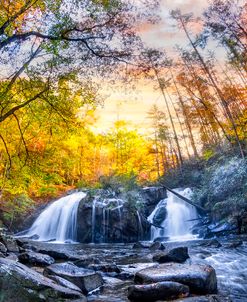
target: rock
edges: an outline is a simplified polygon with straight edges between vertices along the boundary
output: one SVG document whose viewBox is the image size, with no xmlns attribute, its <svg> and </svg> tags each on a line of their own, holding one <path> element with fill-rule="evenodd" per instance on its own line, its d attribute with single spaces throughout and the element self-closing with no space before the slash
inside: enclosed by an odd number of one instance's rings
<svg viewBox="0 0 247 302">
<path fill-rule="evenodd" d="M 204 246 L 208 247 L 212 247 L 217 248 L 222 247 L 222 245 L 217 239 L 213 239 L 211 240 L 210 240 L 202 245 L 204 245 Z"/>
<path fill-rule="evenodd" d="M 8 253 L 8 256 L 7 254 L 6 259 L 12 260 L 16 262 L 18 261 L 18 256 L 14 253 Z"/>
<path fill-rule="evenodd" d="M 155 267 L 156 265 L 153 263 L 134 263 L 130 265 L 125 265 L 119 266 L 121 271 L 121 272 L 118 276 L 119 278 L 123 280 L 134 279 L 135 274 L 139 271 L 145 268 L 151 267 Z"/>
<path fill-rule="evenodd" d="M 18 258 L 20 262 L 25 264 L 26 263 L 30 264 L 35 265 L 45 266 L 53 264 L 56 261 L 51 256 L 39 253 L 34 252 L 32 251 L 28 251 L 30 252 L 25 252 L 20 254 L 18 257 Z"/>
<path fill-rule="evenodd" d="M 160 252 L 153 256 L 153 261 L 160 262 L 158 263 L 175 262 L 182 263 L 186 261 L 189 257 L 188 252 L 188 247 L 178 247 L 172 249 L 167 252 Z"/>
<path fill-rule="evenodd" d="M 48 275 L 47 277 L 52 280 L 56 282 L 58 284 L 67 288 L 71 288 L 69 289 L 77 291 L 81 292 L 81 289 L 77 286 L 71 282 L 70 282 L 67 280 L 61 277 L 54 275 Z"/>
<path fill-rule="evenodd" d="M 83 293 L 87 294 L 91 291 L 96 289 L 102 286 L 103 284 L 103 280 L 100 274 L 95 272 L 91 270 L 80 268 L 71 263 L 60 263 L 58 264 L 53 264 L 45 268 L 44 273 L 44 275 L 56 275 L 61 277 L 73 283 L 81 289 Z"/>
<path fill-rule="evenodd" d="M 51 280 L 20 263 L 9 260 L 5 258 L 0 258 L 0 279 L 1 297 L 4 302 L 48 302 L 59 301 L 63 302 L 74 299 L 80 299 L 81 302 L 86 302 L 86 298 L 80 293 L 76 291 L 58 285 Z"/>
<path fill-rule="evenodd" d="M 154 250 L 163 249 L 161 250 L 165 249 L 165 247 L 162 243 L 158 242 L 142 242 L 141 241 L 134 243 L 133 248 L 134 249 L 147 249 Z"/>
<path fill-rule="evenodd" d="M 142 195 L 144 199 L 145 200 L 147 205 L 154 205 L 154 206 L 161 200 L 167 197 L 166 189 L 162 187 L 146 187 L 142 189 Z"/>
<path fill-rule="evenodd" d="M 0 243 L 0 252 L 4 254 L 7 252 L 7 249 L 5 245 L 1 242 Z"/>
<path fill-rule="evenodd" d="M 176 300 L 176 302 L 232 302 L 232 301 L 229 297 L 216 295 L 207 295 L 209 296 L 204 296 L 190 297 L 183 299 L 179 300 L 181 299 Z"/>
<path fill-rule="evenodd" d="M 101 271 L 107 273 L 115 272 L 116 273 L 120 273 L 120 269 L 119 268 L 116 264 L 112 263 L 113 264 L 107 263 L 102 263 L 100 264 L 92 264 L 88 266 L 88 269 L 91 269 L 95 271 Z"/>
<path fill-rule="evenodd" d="M 211 234 L 211 236 L 221 236 L 230 234 L 235 233 L 236 233 L 237 227 L 236 222 L 234 221 L 229 221 L 225 222 L 221 222 L 215 225 L 210 225 L 208 226 L 210 234 L 209 235 Z"/>
<path fill-rule="evenodd" d="M 104 283 L 104 288 L 109 287 L 107 288 L 121 289 L 126 283 L 126 282 L 122 280 L 117 278 L 110 277 L 106 276 L 108 277 L 103 277 Z"/>
<path fill-rule="evenodd" d="M 156 212 L 155 213 L 154 217 L 153 218 L 153 224 L 157 226 L 161 226 L 161 225 L 166 218 L 167 216 L 167 199 L 166 201 L 165 199 L 160 202 Z"/>
<path fill-rule="evenodd" d="M 237 240 L 239 241 L 235 241 L 227 245 L 226 248 L 236 248 L 242 245 L 243 243 L 243 241 L 241 240 Z"/>
<path fill-rule="evenodd" d="M 161 282 L 164 281 L 172 281 L 180 283 L 189 286 L 191 293 L 204 294 L 213 294 L 217 292 L 217 285 L 216 274 L 214 268 L 208 265 L 196 264 L 186 264 L 170 263 L 165 264 L 161 264 L 154 267 L 144 269 L 140 271 L 135 274 L 135 282 L 140 284 Z"/>
<path fill-rule="evenodd" d="M 197 257 L 201 259 L 205 259 L 212 256 L 213 255 L 209 252 L 205 250 L 201 250 L 200 252 L 196 254 Z"/>
<path fill-rule="evenodd" d="M 186 297 L 189 295 L 189 287 L 176 282 L 171 282 L 167 281 L 165 282 L 161 282 L 155 283 L 148 285 L 136 285 L 130 286 L 128 292 L 128 296 L 129 300 L 134 301 L 143 301 L 149 302 L 166 299 L 170 299 Z"/>
<path fill-rule="evenodd" d="M 87 267 L 92 264 L 100 264 L 100 260 L 94 257 L 86 256 L 80 256 L 78 260 L 74 261 L 74 264 L 79 267 L 83 267 L 83 268 Z"/>
<path fill-rule="evenodd" d="M 92 239 L 92 219 L 93 207 L 94 209 L 95 221 L 93 238 L 95 243 L 110 242 L 108 243 L 123 242 L 136 242 L 140 236 L 143 240 L 150 238 L 150 224 L 142 213 L 140 213 L 132 209 L 128 198 L 123 194 L 117 197 L 111 192 L 107 192 L 107 190 L 96 192 L 96 195 L 90 197 L 90 194 L 79 203 L 77 214 L 77 227 L 78 241 L 85 243 L 90 243 Z M 133 192 L 128 192 L 135 201 L 140 197 L 140 195 L 137 190 Z M 106 216 L 105 216 L 107 212 L 107 220 L 105 220 Z M 97 203 L 93 201 L 97 199 Z M 121 219 L 119 219 L 120 215 L 121 211 Z"/>
<path fill-rule="evenodd" d="M 165 242 L 169 240 L 169 237 L 158 237 L 154 239 L 154 242 Z"/>
<path fill-rule="evenodd" d="M 34 246 L 28 243 L 24 243 L 22 246 L 23 249 L 28 250 L 35 251 L 33 252 L 37 251 L 37 247 Z"/>
<path fill-rule="evenodd" d="M 19 248 L 16 242 L 12 237 L 7 235 L 8 236 L 2 236 L 1 239 L 2 243 L 4 244 L 7 249 L 8 252 L 12 252 L 17 253 L 19 252 Z"/>
<path fill-rule="evenodd" d="M 28 238 L 31 240 L 38 240 L 39 239 L 39 235 L 35 234 L 31 236 Z"/>
<path fill-rule="evenodd" d="M 49 248 L 45 249 L 43 248 L 41 249 L 37 249 L 37 252 L 48 255 L 57 260 L 78 260 L 76 259 L 78 258 L 74 257 L 66 252 L 60 251 L 58 251 L 54 249 L 47 249 Z"/>
</svg>

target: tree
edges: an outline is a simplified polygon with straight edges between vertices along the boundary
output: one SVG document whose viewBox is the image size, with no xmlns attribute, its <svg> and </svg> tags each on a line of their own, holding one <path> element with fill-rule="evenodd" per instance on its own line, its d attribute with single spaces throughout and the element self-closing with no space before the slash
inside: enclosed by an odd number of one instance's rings
<svg viewBox="0 0 247 302">
<path fill-rule="evenodd" d="M 28 146 L 24 129 L 21 120 L 26 113 L 30 118 L 30 111 L 34 112 L 37 104 L 45 110 L 39 112 L 45 116 L 52 110 L 66 124 L 72 123 L 80 107 L 86 104 L 97 104 L 98 99 L 98 84 L 94 83 L 96 77 L 110 75 L 114 68 L 120 68 L 122 63 L 126 64 L 127 60 L 131 60 L 133 51 L 140 45 L 140 40 L 135 31 L 135 26 L 140 18 L 150 17 L 148 10 L 155 5 L 147 0 L 144 5 L 138 5 L 138 14 L 136 8 L 132 1 L 98 0 L 78 1 L 22 0 L 14 1 L 10 0 L 1 0 L 0 5 L 0 66 L 4 71 L 0 84 L 0 124 L 7 123 L 13 120 L 18 124 L 17 130 L 28 155 Z M 3 134 L 0 138 L 8 155 L 6 139 Z"/>
<path fill-rule="evenodd" d="M 230 62 L 237 68 L 241 68 L 246 74 L 247 70 L 246 60 L 247 58 L 247 48 L 246 44 L 247 40 L 247 26 L 245 17 L 247 12 L 247 8 L 246 5 L 242 5 L 237 1 L 232 1 L 212 0 L 210 5 L 204 13 L 205 22 L 204 23 L 204 31 L 201 36 L 206 39 L 211 36 L 218 41 L 227 49 L 228 55 Z"/>
<path fill-rule="evenodd" d="M 190 34 L 187 28 L 187 24 L 193 20 L 192 18 L 192 14 L 188 14 L 182 15 L 180 11 L 176 10 L 171 12 L 172 17 L 177 21 L 179 25 L 183 30 L 196 56 L 202 67 L 202 68 L 210 83 L 216 92 L 218 96 L 225 114 L 233 129 L 233 130 L 237 145 L 238 145 L 240 153 L 242 157 L 245 157 L 244 149 L 241 141 L 238 134 L 236 125 L 230 109 L 229 108 L 228 103 L 224 96 L 220 87 L 215 77 L 213 72 L 211 72 L 210 67 L 206 63 L 199 51 L 197 45 L 192 39 Z"/>
</svg>

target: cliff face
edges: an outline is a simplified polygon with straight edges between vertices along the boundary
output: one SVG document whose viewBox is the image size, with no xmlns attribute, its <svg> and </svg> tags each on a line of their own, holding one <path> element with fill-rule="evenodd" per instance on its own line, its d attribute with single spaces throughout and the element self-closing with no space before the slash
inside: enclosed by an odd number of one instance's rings
<svg viewBox="0 0 247 302">
<path fill-rule="evenodd" d="M 152 187 L 137 191 L 133 191 L 126 193 L 117 194 L 106 190 L 99 190 L 91 197 L 89 193 L 87 197 L 80 202 L 78 209 L 77 224 L 78 222 L 78 240 L 81 242 L 93 242 L 97 243 L 104 242 L 134 242 L 138 240 L 150 240 L 150 224 L 146 218 L 151 212 L 159 201 L 165 197 L 165 190 L 157 187 Z"/>
</svg>

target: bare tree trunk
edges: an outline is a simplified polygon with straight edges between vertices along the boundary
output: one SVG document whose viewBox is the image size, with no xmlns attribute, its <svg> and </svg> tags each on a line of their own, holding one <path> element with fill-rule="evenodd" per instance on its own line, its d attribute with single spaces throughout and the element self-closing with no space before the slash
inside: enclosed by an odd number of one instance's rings
<svg viewBox="0 0 247 302">
<path fill-rule="evenodd" d="M 201 63 L 206 74 L 210 80 L 218 95 L 221 101 L 222 105 L 226 112 L 230 122 L 231 122 L 234 132 L 235 136 L 239 149 L 240 153 L 243 159 L 245 156 L 244 151 L 237 132 L 237 128 L 234 120 L 228 106 L 227 102 L 224 97 L 219 87 L 206 64 L 203 59 L 197 48 L 190 37 L 184 22 L 181 16 L 180 15 L 179 20 L 181 25 L 192 47 L 196 53 L 198 57 L 198 58 Z"/>
<path fill-rule="evenodd" d="M 172 128 L 176 145 L 177 148 L 180 165 L 183 165 L 183 159 L 180 145 L 178 139 L 177 133 L 175 127 L 171 112 L 169 106 L 167 98 L 162 85 L 161 80 L 159 77 L 157 69 L 153 66 L 153 70 L 154 70 L 157 81 L 165 102 L 166 107 L 169 117 L 169 118 Z"/>
</svg>

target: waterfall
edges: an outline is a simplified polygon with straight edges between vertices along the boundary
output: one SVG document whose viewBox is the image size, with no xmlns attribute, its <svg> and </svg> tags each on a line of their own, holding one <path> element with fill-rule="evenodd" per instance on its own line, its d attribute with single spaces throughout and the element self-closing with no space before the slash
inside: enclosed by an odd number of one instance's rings
<svg viewBox="0 0 247 302">
<path fill-rule="evenodd" d="M 166 207 L 166 216 L 159 226 L 154 225 L 151 228 L 151 239 L 153 240 L 158 237 L 169 237 L 170 240 L 181 240 L 192 239 L 196 237 L 192 233 L 192 228 L 195 223 L 195 219 L 198 217 L 197 213 L 196 208 L 189 204 L 184 201 L 171 192 L 167 192 L 167 199 L 161 200 L 154 210 L 148 218 L 149 221 L 153 224 L 156 217 L 160 210 L 164 210 L 164 207 Z M 187 188 L 183 190 L 181 189 L 175 189 L 175 191 L 186 198 L 190 198 L 192 195 L 191 189 Z"/>
<path fill-rule="evenodd" d="M 96 242 L 95 241 L 95 230 L 96 214 L 96 204 L 97 200 L 96 197 L 93 201 L 92 210 L 92 243 Z"/>
<path fill-rule="evenodd" d="M 143 239 L 143 229 L 141 217 L 139 212 L 137 209 L 136 214 L 137 212 L 138 224 L 138 239 L 141 240 Z"/>
<path fill-rule="evenodd" d="M 154 225 L 153 224 L 155 224 L 154 219 L 159 212 L 164 209 L 166 209 L 167 201 L 167 199 L 162 199 L 157 205 L 151 214 L 148 218 L 148 220 L 152 225 L 151 228 L 151 239 L 153 240 L 156 238 L 165 236 L 164 235 L 164 230 L 165 216 L 162 222 L 158 227 Z"/>
<path fill-rule="evenodd" d="M 93 201 L 92 206 L 91 230 L 91 243 L 107 243 L 109 238 L 109 231 L 110 223 L 112 219 L 112 215 L 117 214 L 117 218 L 119 230 L 122 239 L 122 220 L 123 222 L 122 213 L 124 201 L 122 199 L 112 198 L 107 198 L 101 199 L 101 196 L 96 196 Z"/>
<path fill-rule="evenodd" d="M 77 238 L 77 231 L 76 227 L 77 223 L 77 210 L 80 202 L 87 194 L 83 192 L 77 192 L 59 199 L 48 206 L 45 209 L 38 217 L 34 222 L 30 229 L 23 233 L 22 237 L 27 237 L 38 236 L 38 241 L 52 241 L 62 243 L 70 241 L 76 242 Z"/>
</svg>

